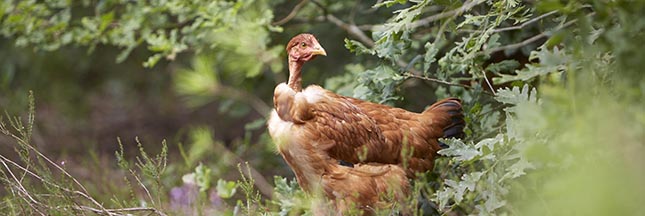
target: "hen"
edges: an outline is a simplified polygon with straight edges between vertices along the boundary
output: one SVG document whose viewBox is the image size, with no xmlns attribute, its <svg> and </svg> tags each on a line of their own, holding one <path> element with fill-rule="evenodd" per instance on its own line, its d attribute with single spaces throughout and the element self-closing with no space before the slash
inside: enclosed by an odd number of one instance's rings
<svg viewBox="0 0 645 216">
<path fill-rule="evenodd" d="M 308 128 L 315 132 L 302 139 L 314 142 L 328 153 L 331 158 L 353 163 L 372 162 L 401 165 L 405 170 L 408 177 L 414 177 L 414 172 L 424 172 L 432 169 L 437 151 L 441 148 L 437 139 L 444 137 L 460 137 L 463 133 L 464 123 L 460 99 L 451 98 L 444 99 L 434 104 L 421 113 L 416 113 L 396 108 L 339 95 L 315 85 L 309 86 L 303 91 L 301 85 L 301 71 L 303 64 L 319 55 L 327 55 L 313 35 L 309 34 L 300 34 L 291 39 L 287 46 L 289 61 L 289 77 L 288 84 L 283 83 L 277 86 L 274 93 L 274 105 L 277 116 L 271 118 L 278 118 L 283 122 Z"/>
<path fill-rule="evenodd" d="M 342 214 L 354 206 L 364 210 L 387 208 L 405 198 L 408 191 L 409 186 L 405 172 L 401 167 L 395 165 L 374 163 L 358 164 L 352 167 L 340 165 L 338 161 L 329 155 L 329 150 L 337 141 L 318 130 L 322 127 L 329 127 L 329 123 L 338 123 L 333 116 L 351 109 L 350 113 L 354 113 L 357 118 L 347 119 L 344 127 L 351 126 L 351 131 L 360 132 L 373 131 L 359 135 L 364 139 L 370 139 L 379 135 L 376 125 L 358 109 L 350 104 L 338 104 L 325 98 L 321 88 L 309 88 L 301 92 L 299 83 L 300 69 L 303 63 L 312 59 L 317 55 L 327 55 L 312 35 L 300 35 L 308 41 L 293 40 L 289 45 L 290 78 L 289 85 L 283 83 L 277 86 L 275 92 L 274 104 L 276 108 L 272 113 L 268 124 L 270 133 L 280 153 L 296 175 L 299 185 L 308 193 L 322 192 L 335 203 L 336 210 Z M 363 122 L 353 126 L 353 122 Z M 362 128 L 367 125 L 371 128 Z"/>
<path fill-rule="evenodd" d="M 299 184 L 306 191 L 311 192 L 321 190 L 332 200 L 345 200 L 356 203 L 361 207 L 374 206 L 382 206 L 383 194 L 393 194 L 395 198 L 400 199 L 406 194 L 409 186 L 406 175 L 411 176 L 416 171 L 425 171 L 432 168 L 434 158 L 439 147 L 437 137 L 460 135 L 463 125 L 460 100 L 455 99 L 445 99 L 433 105 L 422 113 L 413 113 L 400 109 L 337 95 L 318 86 L 309 86 L 303 91 L 301 85 L 301 70 L 304 63 L 313 59 L 318 55 L 327 55 L 313 35 L 302 34 L 293 38 L 287 45 L 290 72 L 288 84 L 282 83 L 277 86 L 274 93 L 274 109 L 268 123 L 270 133 L 283 157 L 295 173 Z M 352 168 L 339 165 L 339 160 L 365 164 L 359 164 Z M 335 203 L 342 212 L 346 201 Z M 397 165 L 407 166 L 406 171 Z"/>
</svg>

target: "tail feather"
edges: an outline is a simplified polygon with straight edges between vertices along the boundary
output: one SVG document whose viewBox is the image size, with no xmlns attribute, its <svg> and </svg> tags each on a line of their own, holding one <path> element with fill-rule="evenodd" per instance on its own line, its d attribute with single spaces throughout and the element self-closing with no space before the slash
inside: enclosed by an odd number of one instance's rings
<svg viewBox="0 0 645 216">
<path fill-rule="evenodd" d="M 433 123 L 442 128 L 444 133 L 443 136 L 445 138 L 463 138 L 465 134 L 464 135 L 463 129 L 465 128 L 465 124 L 462 106 L 460 100 L 456 98 L 447 98 L 433 104 L 433 105 L 424 112 L 428 112 L 432 113 Z"/>
</svg>

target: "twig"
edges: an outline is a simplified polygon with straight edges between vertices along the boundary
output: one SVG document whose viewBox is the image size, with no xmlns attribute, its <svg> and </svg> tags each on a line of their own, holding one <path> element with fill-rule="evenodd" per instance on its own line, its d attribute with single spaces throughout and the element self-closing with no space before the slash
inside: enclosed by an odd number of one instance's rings
<svg viewBox="0 0 645 216">
<path fill-rule="evenodd" d="M 496 33 L 515 30 L 520 30 L 528 26 L 529 25 L 534 23 L 558 12 L 559 11 L 553 11 L 549 12 L 533 18 L 521 24 L 516 26 L 512 26 L 494 29 L 489 33 Z M 485 31 L 483 30 L 475 30 L 465 29 L 461 29 L 457 31 L 459 32 L 470 33 L 482 33 Z"/>
<path fill-rule="evenodd" d="M 281 25 L 286 23 L 295 17 L 299 11 L 308 1 L 309 0 L 303 0 L 297 4 L 291 11 L 287 16 L 280 20 L 272 23 L 272 25 Z"/>
<path fill-rule="evenodd" d="M 165 215 L 165 214 L 154 208 L 144 207 L 130 207 L 132 208 L 127 208 L 111 209 L 107 209 L 108 211 L 115 212 L 128 212 L 145 211 L 152 211 L 161 215 Z"/>
<path fill-rule="evenodd" d="M 156 205 L 154 200 L 150 192 L 137 175 L 132 169 L 128 169 L 131 174 L 144 190 L 146 193 L 150 201 L 151 201 L 153 206 L 155 206 Z"/>
<path fill-rule="evenodd" d="M 220 85 L 216 90 L 216 94 L 217 94 L 231 98 L 248 103 L 254 110 L 267 119 L 271 108 L 267 104 L 256 96 L 245 91 L 244 91 L 224 85 Z"/>
<path fill-rule="evenodd" d="M 525 22 L 520 25 L 507 27 L 496 29 L 491 32 L 493 33 L 497 33 L 507 31 L 524 29 L 523 28 L 546 17 L 554 14 L 558 12 L 559 11 L 554 10 L 554 11 L 549 12 L 541 15 Z"/>
<path fill-rule="evenodd" d="M 44 159 L 50 164 L 60 171 L 67 177 L 71 179 L 77 186 L 79 186 L 84 193 L 88 194 L 88 192 L 86 188 L 75 178 L 64 169 L 43 154 L 32 146 L 26 141 L 12 134 L 10 134 L 13 138 L 20 142 L 25 146 L 26 146 L 40 157 Z M 103 206 L 94 199 L 88 196 L 87 198 L 93 203 L 98 206 L 101 206 L 104 210 Z"/>
<path fill-rule="evenodd" d="M 355 25 L 351 24 L 348 24 L 344 22 L 335 16 L 331 14 L 327 14 L 326 16 L 327 20 L 335 24 L 346 31 L 352 36 L 356 38 L 368 47 L 370 48 L 374 46 L 375 42 L 370 38 L 360 29 Z"/>
<path fill-rule="evenodd" d="M 509 49 L 516 49 L 525 46 L 543 38 L 547 36 L 547 32 L 543 32 L 539 34 L 518 43 L 512 44 L 511 44 L 503 46 L 490 49 L 486 49 L 480 52 L 481 53 L 483 52 L 492 53 Z"/>
<path fill-rule="evenodd" d="M 52 186 L 56 188 L 64 191 L 68 193 L 79 195 L 85 198 L 86 199 L 91 201 L 92 199 L 90 196 L 80 191 L 73 190 L 63 187 L 52 182 L 50 182 L 44 179 L 43 178 L 17 163 L 9 159 L 2 155 L 0 155 L 0 160 L 1 160 L 3 164 L 7 164 L 4 162 L 7 162 L 33 177 L 39 180 L 39 181 Z M 108 215 L 112 215 L 107 209 L 103 208 L 103 206 L 99 204 L 101 208 L 107 210 L 100 213 L 107 213 Z"/>
<path fill-rule="evenodd" d="M 39 202 L 32 197 L 27 190 L 21 183 L 10 168 L 8 166 L 5 162 L 4 156 L 2 156 L 3 159 L 1 160 L 3 165 L 7 171 L 8 172 L 9 172 L 11 176 L 14 180 L 16 184 L 15 188 L 18 189 L 18 192 L 24 194 L 28 199 L 25 198 L 21 196 L 21 198 L 25 199 L 30 206 L 31 206 L 32 203 L 39 205 L 44 205 Z M 47 215 L 42 212 L 41 213 L 40 209 L 32 206 L 33 209 L 41 215 Z"/>
<path fill-rule="evenodd" d="M 113 215 L 123 215 L 121 214 L 117 214 L 114 212 L 150 212 L 155 213 L 162 216 L 166 216 L 166 214 L 158 210 L 153 208 L 143 207 L 133 207 L 131 208 L 110 209 L 105 209 L 108 211 Z M 102 211 L 98 209 L 86 206 L 72 206 L 72 208 L 79 210 L 91 211 L 95 213 L 102 213 Z M 131 214 L 127 214 L 125 215 L 129 215 Z"/>
<path fill-rule="evenodd" d="M 422 76 L 418 75 L 408 72 L 402 74 L 407 77 L 415 78 L 419 79 L 433 82 L 444 85 L 449 86 L 456 86 L 461 87 L 467 89 L 472 89 L 472 87 L 470 86 L 457 83 L 453 83 L 438 79 Z M 482 91 L 483 93 L 491 95 L 495 95 L 494 94 L 486 91 Z"/>
<path fill-rule="evenodd" d="M 236 156 L 235 159 L 238 164 L 247 162 L 246 163 L 250 171 L 247 177 L 255 179 L 254 183 L 258 188 L 261 193 L 265 196 L 269 198 L 273 198 L 273 186 L 269 183 L 268 182 L 264 176 L 254 168 L 248 164 L 249 163 Z"/>
<path fill-rule="evenodd" d="M 482 73 L 484 77 L 484 79 L 490 89 L 494 96 L 495 94 L 496 96 L 496 93 L 493 87 L 489 81 L 486 75 L 486 73 L 483 69 L 482 72 Z"/>
<path fill-rule="evenodd" d="M 357 26 L 360 30 L 365 31 L 373 30 L 371 29 L 375 26 L 371 24 L 362 24 L 364 25 L 359 25 Z"/>
<path fill-rule="evenodd" d="M 372 13 L 378 10 L 380 8 L 376 7 L 371 7 L 371 8 L 361 12 L 361 14 L 367 14 Z M 384 0 L 377 0 L 377 2 L 373 5 L 377 5 L 379 4 Z"/>
<path fill-rule="evenodd" d="M 410 24 L 411 29 L 412 28 L 418 28 L 418 27 L 427 25 L 432 22 L 445 18 L 459 15 L 466 11 L 470 10 L 470 9 L 479 4 L 485 2 L 484 0 L 477 0 L 475 1 L 469 1 L 465 3 L 460 7 L 456 9 L 449 11 L 444 12 L 427 17 L 416 21 Z"/>
<path fill-rule="evenodd" d="M 491 53 L 492 53 L 509 49 L 516 49 L 525 46 L 534 42 L 541 39 L 549 36 L 550 32 L 541 32 L 541 33 L 527 39 L 518 43 L 512 44 L 507 45 L 490 49 L 486 49 L 479 52 L 476 54 Z M 569 21 L 558 27 L 554 30 L 552 31 L 558 31 L 571 25 L 575 23 L 579 19 L 575 19 L 570 21 Z M 595 12 L 593 12 L 589 14 L 586 16 L 591 16 L 595 15 Z"/>
</svg>

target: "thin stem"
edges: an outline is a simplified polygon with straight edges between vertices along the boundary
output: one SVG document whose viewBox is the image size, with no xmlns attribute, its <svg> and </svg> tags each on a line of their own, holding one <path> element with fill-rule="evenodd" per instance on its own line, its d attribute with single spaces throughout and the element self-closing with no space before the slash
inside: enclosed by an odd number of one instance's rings
<svg viewBox="0 0 645 216">
<path fill-rule="evenodd" d="M 456 9 L 444 12 L 427 17 L 424 18 L 416 21 L 410 24 L 411 28 L 418 28 L 418 27 L 427 25 L 432 22 L 449 17 L 457 16 L 469 10 L 475 6 L 486 1 L 481 0 L 478 0 L 476 1 L 469 1 L 465 3 L 460 7 Z"/>
<path fill-rule="evenodd" d="M 527 26 L 544 18 L 554 14 L 558 12 L 559 11 L 554 10 L 554 11 L 549 12 L 541 15 L 525 22 L 520 25 L 501 28 L 493 30 L 492 33 L 497 33 L 507 31 L 518 30 L 522 29 Z"/>
<path fill-rule="evenodd" d="M 549 36 L 552 32 L 555 32 L 563 29 L 570 26 L 578 21 L 578 19 L 574 19 L 574 20 L 569 21 L 558 27 L 552 31 L 541 32 L 541 33 L 531 37 L 518 43 L 512 44 L 507 45 L 490 49 L 486 49 L 479 52 L 477 53 L 479 54 L 488 53 L 492 53 L 509 49 L 517 49 L 532 43 L 543 38 L 545 38 Z M 588 14 L 587 17 L 595 15 L 595 12 L 591 12 L 593 13 Z"/>
<path fill-rule="evenodd" d="M 303 0 L 297 4 L 291 11 L 287 16 L 280 20 L 272 23 L 272 25 L 282 25 L 288 22 L 295 17 L 300 10 L 308 1 L 309 0 Z"/>
<path fill-rule="evenodd" d="M 494 96 L 495 94 L 496 96 L 496 91 L 494 89 L 492 85 L 489 81 L 486 75 L 486 72 L 482 70 L 483 71 L 481 71 L 484 77 L 484 79 L 490 89 Z"/>
<path fill-rule="evenodd" d="M 470 86 L 457 83 L 453 83 L 437 79 L 423 76 L 412 74 L 414 73 L 407 72 L 403 74 L 403 75 L 407 77 L 415 78 L 433 82 L 440 84 L 442 84 L 448 86 L 456 86 L 461 87 L 467 89 L 472 89 L 472 87 Z M 483 93 L 491 95 L 495 95 L 494 94 L 486 91 L 482 91 Z"/>
</svg>

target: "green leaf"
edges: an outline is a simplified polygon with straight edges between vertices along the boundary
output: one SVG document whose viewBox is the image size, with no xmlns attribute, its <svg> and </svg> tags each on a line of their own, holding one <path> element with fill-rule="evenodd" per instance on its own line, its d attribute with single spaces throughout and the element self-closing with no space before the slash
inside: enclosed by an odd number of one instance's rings
<svg viewBox="0 0 645 216">
<path fill-rule="evenodd" d="M 481 150 L 485 147 L 487 150 L 492 152 L 493 151 L 497 148 L 495 148 L 496 145 L 504 142 L 504 138 L 503 134 L 498 134 L 496 137 L 492 138 L 483 139 L 476 144 L 475 147 L 476 148 Z"/>
<path fill-rule="evenodd" d="M 308 200 L 309 199 L 301 189 L 295 180 L 288 181 L 290 180 L 280 176 L 274 176 L 274 181 L 275 185 L 274 192 L 274 202 L 280 206 L 280 215 L 290 215 L 298 212 L 302 209 L 305 210 L 310 208 L 310 203 Z"/>
<path fill-rule="evenodd" d="M 423 71 L 427 73 L 432 63 L 436 62 L 436 56 L 439 50 L 436 45 L 436 44 L 428 42 L 429 43 L 426 43 L 424 47 L 426 51 L 425 56 L 424 54 Z"/>
<path fill-rule="evenodd" d="M 514 70 L 520 66 L 520 63 L 517 61 L 512 59 L 510 60 L 504 60 L 500 62 L 494 63 L 491 64 L 486 67 L 486 71 L 489 71 L 496 74 L 500 74 L 503 72 L 510 72 Z"/>
<path fill-rule="evenodd" d="M 346 48 L 351 52 L 357 54 L 367 54 L 374 55 L 375 53 L 375 51 L 368 48 L 360 42 L 354 40 L 346 39 L 348 38 L 344 39 L 345 45 Z"/>
<path fill-rule="evenodd" d="M 526 102 L 538 103 L 537 96 L 537 90 L 532 87 L 529 93 L 529 85 L 527 84 L 522 87 L 522 91 L 516 86 L 511 89 L 506 88 L 498 90 L 497 94 L 495 99 L 498 101 L 503 103 L 517 105 Z"/>
<path fill-rule="evenodd" d="M 100 20 L 101 21 L 99 26 L 98 28 L 98 32 L 102 32 L 105 31 L 112 22 L 114 19 L 114 11 L 109 11 L 111 12 L 101 15 Z"/>
<path fill-rule="evenodd" d="M 535 169 L 535 166 L 531 163 L 527 161 L 523 156 L 519 160 L 505 170 L 508 172 L 502 176 L 501 180 L 508 179 L 512 179 L 525 175 L 526 173 L 525 171 L 529 169 Z"/>
<path fill-rule="evenodd" d="M 195 180 L 195 184 L 199 187 L 200 192 L 204 192 L 211 188 L 211 184 L 212 178 L 211 174 L 212 170 L 206 166 L 200 163 L 195 169 L 194 176 Z M 219 190 L 218 193 L 219 195 Z"/>
<path fill-rule="evenodd" d="M 441 141 L 450 147 L 438 150 L 438 154 L 453 157 L 455 160 L 465 162 L 473 160 L 476 156 L 481 156 L 483 153 L 476 149 L 474 145 L 468 145 L 460 140 L 452 138 L 454 139 L 444 139 Z"/>
<path fill-rule="evenodd" d="M 396 94 L 398 82 L 399 84 L 405 78 L 389 66 L 381 65 L 371 70 L 368 70 L 360 74 L 358 78 L 359 85 L 354 91 L 354 97 L 375 101 L 381 103 L 385 103 L 399 98 Z"/>
<path fill-rule="evenodd" d="M 222 179 L 218 179 L 216 189 L 218 196 L 225 199 L 232 197 L 235 193 L 237 188 L 237 186 L 236 182 L 232 181 L 227 181 Z"/>
<path fill-rule="evenodd" d="M 390 7 L 397 4 L 404 4 L 408 1 L 406 0 L 389 0 L 385 1 L 382 2 L 378 3 L 371 7 L 376 8 L 384 6 L 389 7 Z"/>
<path fill-rule="evenodd" d="M 552 73 L 561 72 L 565 70 L 571 62 L 570 61 L 568 56 L 562 51 L 555 47 L 551 50 L 546 49 L 543 45 L 539 51 L 532 51 L 529 60 L 539 60 L 539 63 L 531 64 L 527 64 L 525 68 L 521 70 L 517 70 L 516 75 L 498 74 L 502 77 L 497 77 L 493 78 L 494 83 L 498 84 L 520 80 L 523 81 L 528 81 L 533 79 L 536 77 Z"/>
<path fill-rule="evenodd" d="M 351 97 L 354 93 L 359 83 L 357 83 L 357 77 L 366 70 L 364 68 L 361 64 L 349 64 L 344 67 L 346 72 L 340 75 L 326 79 L 324 86 L 325 88 L 338 94 Z M 366 92 L 361 94 L 367 94 Z"/>
</svg>

